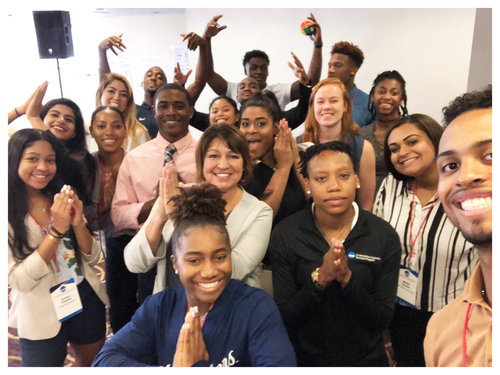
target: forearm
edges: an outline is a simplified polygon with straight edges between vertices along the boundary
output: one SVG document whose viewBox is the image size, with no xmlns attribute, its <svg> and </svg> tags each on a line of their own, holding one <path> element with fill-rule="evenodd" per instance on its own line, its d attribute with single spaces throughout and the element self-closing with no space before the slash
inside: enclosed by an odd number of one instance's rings
<svg viewBox="0 0 500 375">
<path fill-rule="evenodd" d="M 145 234 L 146 238 L 151 250 L 152 254 L 155 256 L 159 247 L 160 243 L 162 239 L 162 232 L 167 220 L 162 218 L 154 217 L 153 216 L 152 220 L 145 224 Z"/>
<path fill-rule="evenodd" d="M 279 209 L 286 187 L 290 171 L 290 166 L 286 166 L 280 167 L 278 166 L 270 180 L 260 199 L 268 204 L 272 208 L 273 212 L 273 216 L 275 217 Z"/>
<path fill-rule="evenodd" d="M 213 56 L 212 52 L 211 43 L 211 38 L 207 38 L 205 46 L 206 50 L 207 72 L 207 82 L 214 92 L 218 95 L 225 95 L 227 91 L 227 81 L 217 73 L 214 70 Z"/>
<path fill-rule="evenodd" d="M 322 42 L 320 47 L 313 46 L 313 52 L 308 72 L 309 78 L 310 76 L 312 86 L 316 85 L 316 83 L 318 83 L 320 79 L 322 63 Z"/>
<path fill-rule="evenodd" d="M 145 202 L 142 206 L 142 207 L 137 217 L 137 221 L 139 225 L 140 224 L 144 223 L 147 219 L 155 202 L 157 198 L 157 197 Z"/>
<path fill-rule="evenodd" d="M 111 72 L 107 56 L 107 53 L 105 49 L 104 50 L 100 48 L 99 49 L 99 82 L 102 82 L 105 78 L 106 74 L 107 74 Z"/>
<path fill-rule="evenodd" d="M 10 111 L 9 110 L 8 117 L 8 124 L 9 124 L 15 120 L 23 115 L 24 114 L 19 113 L 17 109 L 18 108 L 15 108 Z"/>
<path fill-rule="evenodd" d="M 194 106 L 202 91 L 207 81 L 207 46 L 202 44 L 199 48 L 199 57 L 196 68 L 195 79 L 193 83 L 189 86 L 187 90 L 188 90 L 191 96 L 192 100 L 192 105 Z"/>
<path fill-rule="evenodd" d="M 92 247 L 93 245 L 94 239 L 88 230 L 84 221 L 81 225 L 77 226 L 73 226 L 73 229 L 80 251 L 85 254 L 90 255 L 92 251 Z"/>
</svg>

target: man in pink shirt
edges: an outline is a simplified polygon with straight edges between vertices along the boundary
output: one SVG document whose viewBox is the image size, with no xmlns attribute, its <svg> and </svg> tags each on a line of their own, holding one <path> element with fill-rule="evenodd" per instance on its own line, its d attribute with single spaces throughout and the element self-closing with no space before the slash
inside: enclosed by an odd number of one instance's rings
<svg viewBox="0 0 500 375">
<path fill-rule="evenodd" d="M 106 270 L 108 294 L 111 302 L 110 315 L 113 331 L 117 330 L 129 321 L 138 306 L 134 296 L 138 291 L 140 301 L 150 293 L 147 280 L 155 275 L 139 274 L 139 286 L 134 292 L 133 281 L 136 276 L 126 269 L 123 258 L 123 249 L 141 226 L 145 222 L 158 195 L 157 187 L 166 156 L 167 147 L 176 149 L 171 156 L 179 174 L 179 180 L 185 183 L 195 182 L 196 169 L 195 156 L 196 142 L 189 132 L 188 126 L 194 112 L 189 91 L 173 82 L 160 87 L 155 94 L 153 110 L 158 127 L 158 134 L 154 139 L 137 147 L 126 154 L 119 169 L 111 211 L 111 218 L 118 231 L 112 234 L 107 240 L 107 249 Z M 131 279 L 131 288 L 124 287 L 125 279 Z M 146 290 L 141 286 L 145 284 Z"/>
</svg>

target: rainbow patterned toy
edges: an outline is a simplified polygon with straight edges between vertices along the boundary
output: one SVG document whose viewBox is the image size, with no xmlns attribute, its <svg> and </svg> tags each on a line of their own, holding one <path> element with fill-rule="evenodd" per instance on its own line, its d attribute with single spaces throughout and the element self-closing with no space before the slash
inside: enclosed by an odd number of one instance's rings
<svg viewBox="0 0 500 375">
<path fill-rule="evenodd" d="M 308 20 L 305 21 L 300 24 L 301 32 L 304 35 L 311 35 L 313 34 L 312 27 L 311 29 L 312 22 Z"/>
</svg>

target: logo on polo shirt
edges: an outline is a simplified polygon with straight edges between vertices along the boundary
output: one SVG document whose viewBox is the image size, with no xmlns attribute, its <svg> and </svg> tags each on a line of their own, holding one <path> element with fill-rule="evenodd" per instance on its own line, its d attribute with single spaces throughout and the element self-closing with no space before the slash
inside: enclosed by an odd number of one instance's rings
<svg viewBox="0 0 500 375">
<path fill-rule="evenodd" d="M 354 259 L 360 261 L 371 262 L 375 262 L 380 261 L 381 258 L 364 254 L 357 253 L 353 251 L 350 251 L 347 255 L 348 258 L 350 259 Z"/>
</svg>

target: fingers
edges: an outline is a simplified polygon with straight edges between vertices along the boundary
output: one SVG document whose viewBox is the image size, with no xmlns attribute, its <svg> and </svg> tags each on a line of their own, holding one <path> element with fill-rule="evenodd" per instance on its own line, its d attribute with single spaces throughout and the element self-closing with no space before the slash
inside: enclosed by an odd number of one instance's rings
<svg viewBox="0 0 500 375">
<path fill-rule="evenodd" d="M 186 75 L 186 80 L 192 72 L 192 69 L 191 69 L 186 73 L 185 77 Z"/>
<path fill-rule="evenodd" d="M 215 16 L 214 16 L 211 21 L 214 22 L 216 22 L 224 15 L 220 14 Z"/>
<path fill-rule="evenodd" d="M 304 66 L 303 65 L 296 55 L 292 52 L 291 53 L 291 54 L 294 60 L 294 62 L 298 68 L 304 69 Z"/>
</svg>

